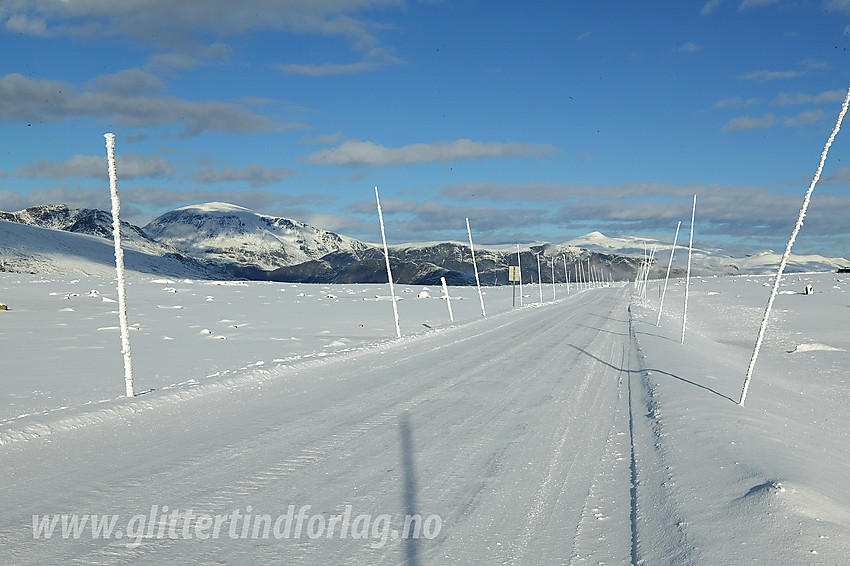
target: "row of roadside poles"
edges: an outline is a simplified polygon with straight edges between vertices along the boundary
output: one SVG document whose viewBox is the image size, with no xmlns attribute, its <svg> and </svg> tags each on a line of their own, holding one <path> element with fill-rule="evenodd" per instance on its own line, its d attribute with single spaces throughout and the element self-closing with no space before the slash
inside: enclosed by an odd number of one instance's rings
<svg viewBox="0 0 850 566">
<path fill-rule="evenodd" d="M 606 286 L 612 283 L 612 276 L 605 273 L 596 266 L 592 264 L 589 258 L 585 262 L 579 261 L 574 264 L 574 279 L 571 278 L 565 253 L 560 255 L 563 263 L 567 296 L 571 294 L 571 286 L 574 282 L 578 291 L 593 287 Z M 520 306 L 524 306 L 521 255 L 519 244 L 517 242 L 517 266 L 509 266 L 509 279 L 513 287 L 513 306 L 516 306 L 516 287 L 519 286 Z M 539 302 L 543 302 L 543 281 L 540 254 L 535 253 L 538 270 L 538 278 Z M 552 301 L 556 300 L 556 281 L 555 276 L 557 256 L 552 256 L 551 261 Z"/>
<path fill-rule="evenodd" d="M 575 284 L 579 291 L 593 287 L 606 286 L 613 282 L 612 276 L 605 273 L 592 263 L 589 258 L 584 262 L 576 262 L 574 266 Z M 396 335 L 399 339 L 402 335 L 399 320 L 397 301 L 392 273 L 381 204 L 377 185 L 375 189 L 376 204 L 381 233 L 391 301 L 393 305 L 393 312 Z M 513 306 L 516 307 L 516 288 L 519 283 L 520 297 L 520 306 L 523 306 L 523 285 L 521 263 L 521 251 L 517 242 L 517 266 L 509 266 L 509 279 L 513 287 Z M 466 225 L 477 290 L 482 317 L 486 317 L 486 311 L 475 254 L 474 243 L 469 219 L 466 217 Z M 441 283 L 443 294 L 441 298 L 446 300 L 450 319 L 454 323 L 451 301 L 445 277 L 441 277 Z M 540 254 L 535 253 L 538 270 L 539 301 L 544 303 L 543 290 L 542 268 Z M 570 288 L 572 283 L 566 257 L 562 254 L 567 294 L 572 293 Z M 553 287 L 553 301 L 556 300 L 555 270 L 556 256 L 552 256 L 551 261 L 551 275 Z"/>
</svg>

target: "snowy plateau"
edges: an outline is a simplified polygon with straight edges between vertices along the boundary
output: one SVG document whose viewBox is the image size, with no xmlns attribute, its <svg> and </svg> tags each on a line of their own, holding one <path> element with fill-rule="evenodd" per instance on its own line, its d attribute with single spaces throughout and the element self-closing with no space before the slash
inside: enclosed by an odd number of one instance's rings
<svg viewBox="0 0 850 566">
<path fill-rule="evenodd" d="M 685 342 L 681 344 L 685 282 L 679 249 L 657 326 L 668 248 L 659 250 L 645 294 L 622 280 L 590 286 L 565 283 L 562 269 L 539 285 L 533 252 L 564 255 L 571 269 L 584 261 L 631 279 L 643 258 L 643 240 L 592 234 L 560 245 L 534 244 L 522 250 L 524 286 L 485 285 L 483 314 L 460 243 L 396 245 L 393 265 L 409 268 L 408 280 L 395 286 L 402 337 L 397 339 L 388 284 L 340 282 L 341 272 L 362 279 L 376 247 L 299 224 L 216 203 L 145 228 L 126 226 L 127 296 L 135 397 L 125 397 L 112 243 L 107 213 L 54 206 L 0 215 L 0 400 L 0 560 L 4 564 L 623 564 L 847 564 L 850 556 L 850 275 L 833 272 L 843 261 L 812 256 L 794 258 L 780 288 L 744 408 L 737 403 L 772 282 L 775 259 L 768 253 L 739 257 L 703 245 L 695 252 L 699 268 L 690 281 Z M 266 271 L 308 265 L 336 282 L 239 281 L 232 265 Z M 488 284 L 507 277 L 503 265 L 515 246 L 482 248 Z M 421 282 L 444 272 L 455 278 L 445 299 L 441 286 Z M 341 256 L 360 258 L 342 269 Z M 178 226 L 201 222 L 193 233 Z M 233 255 L 242 241 L 249 254 Z"/>
<path fill-rule="evenodd" d="M 771 282 L 769 276 L 692 277 L 686 342 L 680 345 L 684 281 L 670 280 L 660 326 L 656 326 L 660 283 L 651 279 L 645 299 L 634 295 L 631 283 L 586 289 L 558 284 L 522 287 L 523 307 L 513 307 L 510 286 L 484 288 L 488 317 L 482 318 L 475 287 L 449 287 L 455 322 L 451 324 L 441 288 L 398 285 L 402 338 L 396 340 L 387 285 L 330 285 L 131 277 L 127 290 L 136 397 L 124 398 L 114 279 L 107 277 L 2 273 L 0 279 L 0 341 L 2 345 L 0 427 L 0 556 L 4 564 L 169 564 L 846 564 L 850 551 L 850 404 L 850 278 L 834 273 L 788 275 L 783 282 L 745 407 L 736 404 Z M 406 516 L 428 520 L 418 538 L 400 536 Z"/>
</svg>

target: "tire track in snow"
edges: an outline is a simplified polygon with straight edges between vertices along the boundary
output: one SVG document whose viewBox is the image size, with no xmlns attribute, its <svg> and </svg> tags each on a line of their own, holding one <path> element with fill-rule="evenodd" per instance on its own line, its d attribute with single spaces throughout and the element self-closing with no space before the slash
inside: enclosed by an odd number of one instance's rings
<svg viewBox="0 0 850 566">
<path fill-rule="evenodd" d="M 620 372 L 618 379 L 617 398 L 610 429 L 605 442 L 605 451 L 600 461 L 599 470 L 589 489 L 576 533 L 569 564 L 637 564 L 633 551 L 635 542 L 631 509 L 633 502 L 630 497 L 629 464 L 631 460 L 631 446 L 626 444 L 626 439 L 631 437 L 631 419 L 628 381 L 631 377 L 625 343 L 621 343 L 619 364 Z M 631 532 L 630 541 L 616 533 Z"/>
<path fill-rule="evenodd" d="M 555 429 L 544 474 L 528 511 L 524 528 L 505 563 L 537 563 L 566 562 L 573 548 L 573 538 L 563 536 L 562 530 L 573 524 L 576 532 L 580 526 L 583 505 L 576 503 L 585 501 L 595 474 L 599 474 L 600 456 L 604 451 L 619 393 L 619 369 L 609 361 L 614 359 L 625 333 L 618 331 L 617 324 L 625 322 L 612 315 L 625 304 L 607 294 L 599 298 L 607 298 L 609 303 L 604 314 L 591 310 L 583 314 L 596 316 L 605 321 L 602 329 L 577 323 L 596 332 L 570 335 L 573 341 L 583 335 L 589 335 L 589 340 L 581 347 L 569 344 L 579 354 L 578 363 L 569 369 L 569 375 L 577 379 L 569 404 L 563 412 Z M 601 307 L 604 301 L 600 300 L 588 306 Z"/>
<path fill-rule="evenodd" d="M 632 498 L 633 561 L 637 564 L 668 564 L 687 565 L 696 563 L 696 551 L 687 534 L 687 526 L 678 513 L 673 489 L 675 483 L 665 451 L 663 425 L 661 421 L 661 413 L 650 378 L 651 372 L 647 369 L 634 331 L 633 316 L 630 305 L 629 314 L 630 356 L 634 358 L 638 371 L 632 373 L 640 378 L 636 380 L 636 387 L 629 392 L 637 402 L 630 409 L 632 444 L 632 475 L 634 487 Z M 644 508 L 652 513 L 641 512 Z"/>
</svg>

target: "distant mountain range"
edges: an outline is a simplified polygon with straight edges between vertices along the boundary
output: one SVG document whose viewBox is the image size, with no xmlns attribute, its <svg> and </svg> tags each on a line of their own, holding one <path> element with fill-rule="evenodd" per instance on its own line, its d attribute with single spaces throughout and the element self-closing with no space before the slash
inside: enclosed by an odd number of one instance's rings
<svg viewBox="0 0 850 566">
<path fill-rule="evenodd" d="M 178 277 L 328 283 L 381 283 L 387 280 L 382 247 L 290 220 L 260 214 L 226 202 L 188 206 L 164 214 L 142 228 L 121 222 L 127 270 L 132 274 L 154 274 Z M 64 205 L 45 205 L 14 212 L 0 212 L 0 271 L 110 275 L 114 273 L 111 213 L 90 209 L 74 209 Z M 615 279 L 632 279 L 643 259 L 644 239 L 635 237 L 611 238 L 595 232 L 561 244 L 523 244 L 520 258 L 523 282 L 538 281 L 538 256 L 541 260 L 540 273 L 544 282 L 575 280 L 580 265 Z M 442 276 L 452 285 L 475 284 L 469 246 L 458 241 L 391 246 L 390 252 L 394 281 L 405 284 L 438 285 Z M 737 258 L 719 249 L 699 248 L 694 251 L 694 272 L 704 275 L 766 272 L 775 269 L 780 257 L 770 251 Z M 482 284 L 507 284 L 507 266 L 517 264 L 516 246 L 476 246 L 476 259 Z M 815 256 L 793 256 L 788 271 L 835 269 L 850 264 L 846 259 Z M 663 276 L 671 245 L 655 240 L 647 240 L 648 247 L 659 246 L 652 276 Z M 686 254 L 676 253 L 673 275 L 682 275 Z"/>
<path fill-rule="evenodd" d="M 717 247 L 710 247 L 695 241 L 692 253 L 693 264 L 698 273 L 725 274 L 757 274 L 775 272 L 780 262 L 782 254 L 769 250 L 744 249 L 737 253 Z M 656 245 L 656 258 L 663 258 L 665 262 L 655 262 L 653 273 L 666 270 L 666 262 L 673 244 L 649 237 L 627 236 L 609 237 L 599 232 L 593 232 L 569 241 L 570 245 L 578 246 L 588 250 L 643 257 L 644 249 L 650 250 Z M 833 271 L 841 267 L 850 265 L 850 261 L 844 258 L 832 258 L 819 255 L 803 255 L 791 254 L 786 267 L 786 272 Z M 674 257 L 680 260 L 687 257 L 687 238 L 683 242 L 681 232 Z"/>
</svg>

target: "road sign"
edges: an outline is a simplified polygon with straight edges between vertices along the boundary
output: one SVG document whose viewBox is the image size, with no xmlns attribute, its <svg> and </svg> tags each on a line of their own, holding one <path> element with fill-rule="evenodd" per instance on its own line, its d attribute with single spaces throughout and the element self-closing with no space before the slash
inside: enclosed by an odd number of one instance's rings
<svg viewBox="0 0 850 566">
<path fill-rule="evenodd" d="M 514 282 L 519 282 L 521 279 L 519 266 L 509 266 L 509 281 Z"/>
</svg>

